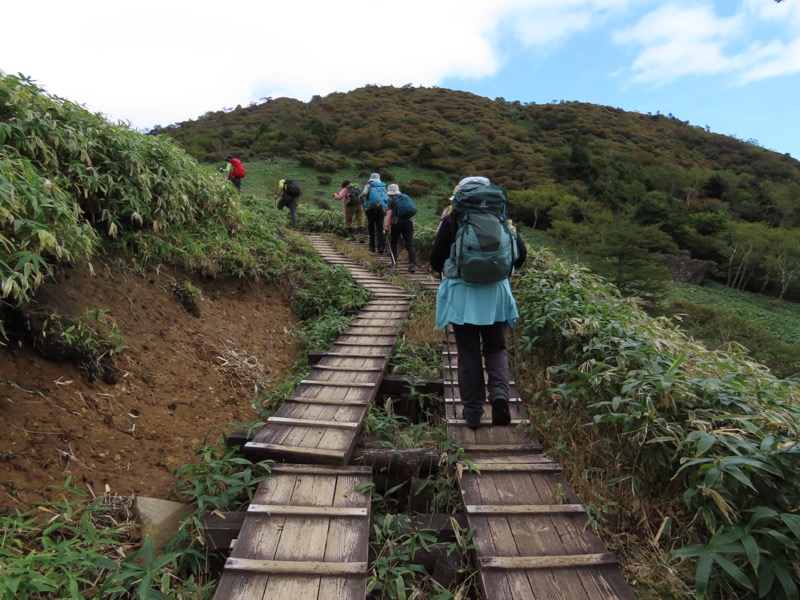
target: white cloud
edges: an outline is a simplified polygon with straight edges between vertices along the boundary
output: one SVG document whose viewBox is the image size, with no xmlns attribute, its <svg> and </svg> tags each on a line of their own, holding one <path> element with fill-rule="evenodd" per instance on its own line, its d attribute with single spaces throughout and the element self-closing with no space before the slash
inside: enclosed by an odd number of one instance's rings
<svg viewBox="0 0 800 600">
<path fill-rule="evenodd" d="M 788 44 L 780 42 L 775 42 L 758 50 L 754 64 L 739 75 L 736 82 L 742 85 L 774 77 L 791 75 L 800 73 L 800 38 Z"/>
<path fill-rule="evenodd" d="M 743 84 L 765 78 L 796 73 L 800 70 L 800 5 L 790 2 L 779 3 L 763 0 L 744 0 L 732 17 L 720 17 L 711 4 L 691 6 L 675 3 L 661 7 L 645 15 L 632 27 L 616 31 L 612 37 L 617 44 L 630 44 L 641 47 L 631 66 L 634 81 L 659 87 L 688 76 L 729 75 L 731 83 Z M 768 35 L 788 35 L 789 41 L 769 40 Z M 774 31 L 777 24 L 781 26 L 779 32 Z"/>
<path fill-rule="evenodd" d="M 660 6 L 659 0 L 407 0 L 401 4 L 376 0 L 292 0 L 286 1 L 240 0 L 235 3 L 180 0 L 78 0 L 72 4 L 54 0 L 27 0 L 26 13 L 35 16 L 33 28 L 8 27 L 0 38 L 0 70 L 21 72 L 38 80 L 50 91 L 118 119 L 129 119 L 138 127 L 172 123 L 268 96 L 304 99 L 370 84 L 431 86 L 453 77 L 477 82 L 495 76 L 509 56 L 527 47 L 541 58 L 557 60 L 556 50 L 568 42 L 578 44 L 588 32 L 605 32 L 645 7 Z M 652 11 L 630 27 L 617 30 L 612 38 L 638 52 L 630 68 L 634 81 L 656 86 L 690 75 L 735 74 L 742 83 L 798 71 L 797 25 L 793 39 L 762 41 L 748 34 L 753 21 L 783 27 L 800 24 L 800 0 L 788 0 L 778 5 L 771 0 L 742 0 L 734 17 L 719 17 L 708 0 L 697 6 L 673 2 Z"/>
<path fill-rule="evenodd" d="M 632 65 L 634 80 L 643 83 L 662 85 L 691 74 L 709 75 L 730 71 L 737 68 L 738 58 L 726 56 L 725 51 L 731 40 L 740 34 L 743 23 L 741 16 L 722 18 L 715 15 L 712 7 L 704 5 L 690 7 L 671 4 L 659 8 L 647 14 L 633 27 L 615 32 L 612 39 L 619 44 L 629 43 L 643 47 Z"/>
</svg>

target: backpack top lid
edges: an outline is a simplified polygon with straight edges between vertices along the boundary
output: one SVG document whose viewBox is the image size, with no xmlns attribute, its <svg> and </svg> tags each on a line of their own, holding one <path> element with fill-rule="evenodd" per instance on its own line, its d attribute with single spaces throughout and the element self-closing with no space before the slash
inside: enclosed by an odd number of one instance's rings
<svg viewBox="0 0 800 600">
<path fill-rule="evenodd" d="M 505 214 L 506 210 L 506 199 L 505 192 L 500 188 L 490 184 L 488 178 L 482 177 L 468 177 L 461 181 L 451 201 L 452 213 L 457 216 L 461 216 L 467 213 L 478 213 Z"/>
</svg>

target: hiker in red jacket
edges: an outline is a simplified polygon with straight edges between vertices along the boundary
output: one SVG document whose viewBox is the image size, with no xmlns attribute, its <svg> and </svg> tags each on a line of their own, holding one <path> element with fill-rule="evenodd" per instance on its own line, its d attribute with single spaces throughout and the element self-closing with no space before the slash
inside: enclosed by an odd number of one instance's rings
<svg viewBox="0 0 800 600">
<path fill-rule="evenodd" d="M 238 191 L 241 191 L 241 183 L 246 174 L 246 172 L 240 160 L 229 154 L 225 159 L 228 163 L 224 170 L 228 173 L 228 178 Z"/>
</svg>

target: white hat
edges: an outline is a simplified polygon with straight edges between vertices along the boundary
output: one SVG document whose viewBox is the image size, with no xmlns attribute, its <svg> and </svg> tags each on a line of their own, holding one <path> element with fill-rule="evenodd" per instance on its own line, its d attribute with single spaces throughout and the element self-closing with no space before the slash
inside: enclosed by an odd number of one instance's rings
<svg viewBox="0 0 800 600">
<path fill-rule="evenodd" d="M 394 195 L 400 194 L 400 190 L 398 184 L 389 184 L 387 191 L 387 195 L 391 196 Z"/>
<path fill-rule="evenodd" d="M 459 187 L 478 185 L 486 186 L 490 185 L 490 181 L 487 177 L 479 176 L 471 176 L 463 179 L 459 182 Z"/>
</svg>

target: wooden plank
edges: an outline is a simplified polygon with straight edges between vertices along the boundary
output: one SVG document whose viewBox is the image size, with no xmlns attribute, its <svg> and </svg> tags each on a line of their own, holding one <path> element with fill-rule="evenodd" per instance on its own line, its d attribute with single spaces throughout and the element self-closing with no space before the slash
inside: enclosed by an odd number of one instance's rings
<svg viewBox="0 0 800 600">
<path fill-rule="evenodd" d="M 271 472 L 275 474 L 321 475 L 350 476 L 370 476 L 372 472 L 371 467 L 354 465 L 345 467 L 316 465 L 292 464 L 276 464 L 271 467 Z"/>
<path fill-rule="evenodd" d="M 462 426 L 466 426 L 466 421 L 462 419 L 447 419 L 447 425 Z M 531 422 L 527 419 L 512 419 L 509 425 L 529 424 Z M 483 425 L 492 425 L 492 419 L 481 419 L 480 423 Z"/>
<path fill-rule="evenodd" d="M 590 567 L 613 564 L 617 564 L 617 558 L 611 553 L 599 553 L 597 554 L 569 555 L 539 556 L 511 557 L 480 557 L 479 562 L 480 567 L 486 569 L 520 570 L 535 569 L 550 569 L 584 567 Z"/>
<path fill-rule="evenodd" d="M 559 464 L 554 462 L 544 463 L 514 464 L 488 464 L 484 463 L 480 464 L 473 462 L 472 465 L 481 473 L 500 473 L 523 472 L 560 473 L 562 470 Z M 465 464 L 465 473 L 468 472 L 469 466 Z"/>
<path fill-rule="evenodd" d="M 284 398 L 284 402 L 290 402 L 310 404 L 334 405 L 351 406 L 365 406 L 369 402 L 362 400 L 332 399 L 325 397 L 307 397 L 292 396 Z"/>
<path fill-rule="evenodd" d="M 322 358 L 326 357 L 349 358 L 377 359 L 382 359 L 386 360 L 389 355 L 383 354 L 376 354 L 354 353 L 330 352 L 325 352 L 322 354 Z"/>
<path fill-rule="evenodd" d="M 302 427 L 329 427 L 343 429 L 357 429 L 361 424 L 360 422 L 335 421 L 329 420 L 322 420 L 302 419 L 279 417 L 274 416 L 267 419 L 267 423 L 271 424 Z"/>
<path fill-rule="evenodd" d="M 298 385 L 326 386 L 335 387 L 352 387 L 357 388 L 361 387 L 366 388 L 372 388 L 376 386 L 376 382 L 343 382 L 327 380 L 301 380 Z"/>
<path fill-rule="evenodd" d="M 447 403 L 461 403 L 460 397 L 448 397 L 443 400 Z M 518 397 L 512 397 L 508 399 L 508 403 L 521 403 L 522 399 Z M 448 387 L 451 385 L 447 383 Z"/>
<path fill-rule="evenodd" d="M 307 506 L 278 505 L 268 504 L 249 504 L 247 511 L 249 513 L 292 516 L 305 516 L 340 517 L 363 517 L 368 516 L 368 509 L 360 507 Z"/>
<path fill-rule="evenodd" d="M 343 458 L 344 453 L 338 450 L 334 450 L 314 448 L 299 446 L 295 446 L 258 442 L 249 442 L 245 444 L 245 450 L 259 450 L 287 454 L 299 454 L 322 458 Z"/>
<path fill-rule="evenodd" d="M 536 443 L 521 443 L 499 444 L 489 444 L 465 443 L 463 444 L 459 444 L 459 447 L 468 452 L 490 451 L 491 452 L 518 452 L 526 451 L 541 452 L 542 446 Z"/>
<path fill-rule="evenodd" d="M 383 371 L 383 367 L 366 367 L 344 366 L 338 366 L 315 364 L 312 370 L 338 371 L 358 373 L 371 372 L 379 372 Z"/>
<path fill-rule="evenodd" d="M 559 514 L 584 513 L 586 509 L 580 504 L 538 504 L 520 505 L 495 504 L 491 505 L 465 505 L 466 513 L 473 514 L 525 515 L 548 514 Z"/>
<path fill-rule="evenodd" d="M 357 342 L 349 341 L 334 341 L 331 346 L 355 347 L 364 348 L 377 348 L 394 347 L 394 341 L 390 342 L 368 342 L 355 341 Z"/>
</svg>

